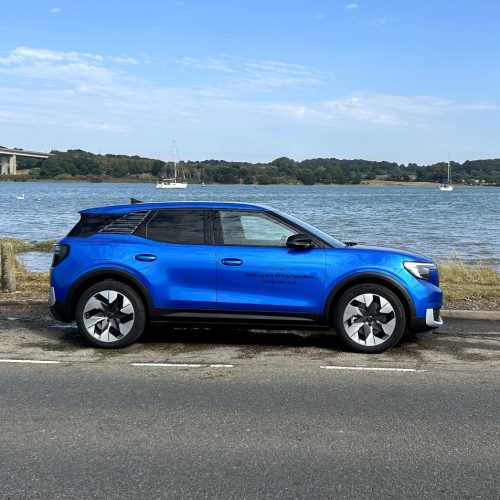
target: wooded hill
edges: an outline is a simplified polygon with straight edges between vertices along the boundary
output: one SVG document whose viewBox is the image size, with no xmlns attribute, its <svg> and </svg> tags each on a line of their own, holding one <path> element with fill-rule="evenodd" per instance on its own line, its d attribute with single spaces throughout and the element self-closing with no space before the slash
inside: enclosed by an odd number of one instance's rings
<svg viewBox="0 0 500 500">
<path fill-rule="evenodd" d="M 211 183 L 232 184 L 237 183 L 254 184 L 356 184 L 377 179 L 394 181 L 441 182 L 446 178 L 446 162 L 437 163 L 432 165 L 419 165 L 412 163 L 405 165 L 384 161 L 371 161 L 358 159 L 344 160 L 333 158 L 322 158 L 310 159 L 297 162 L 290 158 L 280 157 L 269 163 L 253 163 L 212 160 L 179 162 L 177 169 L 179 179 L 192 183 Z M 69 150 L 65 152 L 53 151 L 50 157 L 42 162 L 28 159 L 18 158 L 18 169 L 32 169 L 25 179 L 51 179 L 60 180 L 85 179 L 95 181 L 126 179 L 132 181 L 152 181 L 163 176 L 173 177 L 173 165 L 157 159 L 112 154 L 98 155 L 80 150 Z M 500 186 L 500 159 L 466 161 L 462 163 L 452 162 L 452 175 L 454 183 L 490 185 Z"/>
</svg>

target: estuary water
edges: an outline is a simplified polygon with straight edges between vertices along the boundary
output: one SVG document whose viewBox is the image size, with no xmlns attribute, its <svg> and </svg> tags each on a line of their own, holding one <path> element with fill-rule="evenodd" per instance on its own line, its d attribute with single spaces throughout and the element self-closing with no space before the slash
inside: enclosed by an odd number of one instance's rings
<svg viewBox="0 0 500 500">
<path fill-rule="evenodd" d="M 437 187 L 375 186 L 295 186 L 277 185 L 263 186 L 241 185 L 190 185 L 184 190 L 161 190 L 150 184 L 104 183 L 4 183 L 0 184 L 0 235 L 32 241 L 62 238 L 79 219 L 78 211 L 88 207 L 129 203 L 131 196 L 144 201 L 200 200 L 209 201 L 238 201 L 265 204 L 294 215 L 318 227 L 340 240 L 406 249 L 442 260 L 457 256 L 471 263 L 485 260 L 500 268 L 500 188 L 472 187 L 456 187 L 452 193 L 441 193 Z M 48 267 L 48 260 L 39 255 L 33 255 L 30 267 Z"/>
</svg>

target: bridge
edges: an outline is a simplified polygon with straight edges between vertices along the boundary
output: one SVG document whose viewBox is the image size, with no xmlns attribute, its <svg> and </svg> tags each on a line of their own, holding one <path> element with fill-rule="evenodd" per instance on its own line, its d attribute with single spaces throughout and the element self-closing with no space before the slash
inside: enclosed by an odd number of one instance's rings
<svg viewBox="0 0 500 500">
<path fill-rule="evenodd" d="M 32 158 L 47 159 L 50 155 L 50 153 L 31 151 L 20 149 L 15 148 L 11 149 L 0 146 L 0 175 L 17 175 L 17 163 L 16 161 L 17 157 L 25 157 Z"/>
</svg>

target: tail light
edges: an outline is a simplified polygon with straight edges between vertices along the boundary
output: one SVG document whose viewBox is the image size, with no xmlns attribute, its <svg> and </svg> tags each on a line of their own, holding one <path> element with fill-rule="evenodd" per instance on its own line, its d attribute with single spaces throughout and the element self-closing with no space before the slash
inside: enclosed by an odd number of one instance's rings
<svg viewBox="0 0 500 500">
<path fill-rule="evenodd" d="M 56 266 L 61 262 L 68 256 L 70 251 L 70 247 L 69 245 L 61 244 L 55 244 L 53 248 L 53 254 L 52 267 Z"/>
</svg>

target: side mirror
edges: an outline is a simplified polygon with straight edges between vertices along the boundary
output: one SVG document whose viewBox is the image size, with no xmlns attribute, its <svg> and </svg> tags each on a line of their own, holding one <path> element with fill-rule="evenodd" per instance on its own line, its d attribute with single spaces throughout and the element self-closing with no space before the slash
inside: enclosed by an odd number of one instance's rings
<svg viewBox="0 0 500 500">
<path fill-rule="evenodd" d="M 288 248 L 292 248 L 300 250 L 304 250 L 306 249 L 313 248 L 315 245 L 313 241 L 309 236 L 305 234 L 300 233 L 291 236 L 287 238 L 286 245 Z"/>
</svg>

